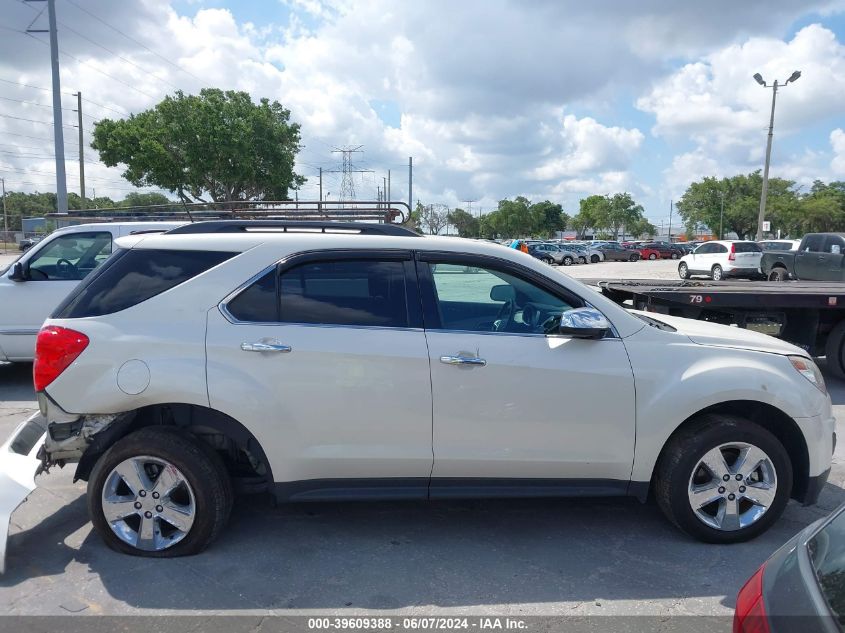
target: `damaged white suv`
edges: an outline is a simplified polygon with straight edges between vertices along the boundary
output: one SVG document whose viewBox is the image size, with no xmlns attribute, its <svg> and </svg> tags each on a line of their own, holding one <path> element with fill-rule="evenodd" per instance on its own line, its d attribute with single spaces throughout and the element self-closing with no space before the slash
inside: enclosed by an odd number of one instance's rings
<svg viewBox="0 0 845 633">
<path fill-rule="evenodd" d="M 763 532 L 778 518 L 790 498 L 814 504 L 828 475 L 834 443 L 834 421 L 823 378 L 803 350 L 763 334 L 696 321 L 633 313 L 528 255 L 490 244 L 454 238 L 424 237 L 395 225 L 227 221 L 185 225 L 166 234 L 121 238 L 116 252 L 57 308 L 38 336 L 34 376 L 41 412 L 17 429 L 0 456 L 7 485 L 18 492 L 4 497 L 8 514 L 35 485 L 20 473 L 25 464 L 41 469 L 77 461 L 75 478 L 87 480 L 91 521 L 111 548 L 145 557 L 197 554 L 222 532 L 236 491 L 271 491 L 279 500 L 418 499 L 629 495 L 644 500 L 651 494 L 671 521 L 698 540 L 723 543 L 746 540 Z"/>
</svg>

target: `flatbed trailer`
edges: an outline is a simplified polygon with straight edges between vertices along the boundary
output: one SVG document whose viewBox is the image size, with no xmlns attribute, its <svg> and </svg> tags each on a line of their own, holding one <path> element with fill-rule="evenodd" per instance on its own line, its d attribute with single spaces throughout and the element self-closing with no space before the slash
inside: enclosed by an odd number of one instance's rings
<svg viewBox="0 0 845 633">
<path fill-rule="evenodd" d="M 585 279 L 581 281 L 598 287 L 604 295 L 622 305 L 640 310 L 708 321 L 751 329 L 781 338 L 802 348 L 814 356 L 827 356 L 827 363 L 831 370 L 841 377 L 845 377 L 845 283 L 837 282 L 792 281 L 780 282 L 734 280 L 718 281 L 633 279 L 615 280 Z"/>
</svg>

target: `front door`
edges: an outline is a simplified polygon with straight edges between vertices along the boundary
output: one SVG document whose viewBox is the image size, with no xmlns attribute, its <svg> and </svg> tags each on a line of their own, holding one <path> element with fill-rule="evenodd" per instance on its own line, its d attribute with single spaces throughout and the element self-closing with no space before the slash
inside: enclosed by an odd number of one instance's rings
<svg viewBox="0 0 845 633">
<path fill-rule="evenodd" d="M 307 255 L 268 272 L 208 316 L 207 372 L 210 406 L 242 422 L 253 432 L 269 458 L 279 495 L 297 499 L 344 496 L 425 498 L 432 465 L 432 406 L 428 355 L 410 253 L 369 252 L 311 258 Z"/>
<path fill-rule="evenodd" d="M 44 321 L 72 289 L 111 254 L 112 247 L 112 234 L 106 230 L 60 234 L 33 247 L 38 250 L 21 259 L 28 269 L 27 279 L 23 281 L 12 281 L 9 277 L 13 272 L 12 268 L 0 278 L 0 338 L 0 349 L 8 360 L 28 361 L 33 359 L 36 335 Z"/>
<path fill-rule="evenodd" d="M 552 282 L 503 262 L 424 253 L 418 263 L 431 362 L 431 375 L 434 404 L 432 496 L 496 495 L 562 493 L 570 486 L 598 494 L 625 491 L 631 472 L 635 433 L 634 380 L 623 341 L 611 336 L 602 340 L 583 340 L 554 335 L 562 311 L 586 304 Z"/>
</svg>

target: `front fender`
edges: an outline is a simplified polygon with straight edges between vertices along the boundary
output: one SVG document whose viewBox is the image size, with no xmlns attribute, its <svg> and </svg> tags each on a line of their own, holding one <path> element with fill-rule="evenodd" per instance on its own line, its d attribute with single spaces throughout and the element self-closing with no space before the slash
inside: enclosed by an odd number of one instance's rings
<svg viewBox="0 0 845 633">
<path fill-rule="evenodd" d="M 736 401 L 760 402 L 775 407 L 793 419 L 808 418 L 823 412 L 827 398 L 807 380 L 805 386 L 785 356 L 737 349 L 712 347 L 682 341 L 686 337 L 645 328 L 652 331 L 630 337 L 625 342 L 634 371 L 636 389 L 637 439 L 631 481 L 646 482 L 650 480 L 661 450 L 672 433 L 686 420 L 705 409 L 725 402 Z M 674 343 L 660 345 L 654 336 L 655 332 L 662 338 L 668 336 L 676 338 Z"/>
</svg>

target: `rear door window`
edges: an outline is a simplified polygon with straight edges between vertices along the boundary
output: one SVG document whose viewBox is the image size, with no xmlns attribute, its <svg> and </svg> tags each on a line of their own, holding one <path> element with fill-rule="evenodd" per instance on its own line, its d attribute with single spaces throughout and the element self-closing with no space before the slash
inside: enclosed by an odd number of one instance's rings
<svg viewBox="0 0 845 633">
<path fill-rule="evenodd" d="M 734 248 L 736 253 L 751 253 L 762 252 L 761 247 L 757 243 L 753 242 L 738 242 L 734 244 Z"/>
<path fill-rule="evenodd" d="M 166 291 L 200 274 L 235 255 L 230 252 L 194 251 L 150 249 L 120 250 L 66 298 L 53 313 L 52 318 L 79 318 L 106 315 L 129 308 Z"/>
</svg>

